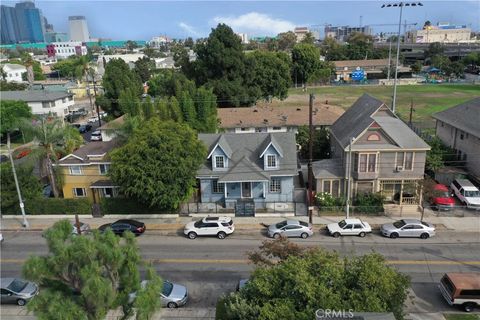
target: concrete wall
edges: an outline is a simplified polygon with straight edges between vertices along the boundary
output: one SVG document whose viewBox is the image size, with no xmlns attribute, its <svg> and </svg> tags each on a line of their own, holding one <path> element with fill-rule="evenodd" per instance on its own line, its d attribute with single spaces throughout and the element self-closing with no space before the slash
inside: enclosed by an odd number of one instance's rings
<svg viewBox="0 0 480 320">
<path fill-rule="evenodd" d="M 476 176 L 480 176 L 480 138 L 466 133 L 443 122 L 437 120 L 436 130 L 436 134 L 443 142 L 445 144 L 456 151 L 460 161 L 466 159 L 466 166 L 469 172 Z"/>
</svg>

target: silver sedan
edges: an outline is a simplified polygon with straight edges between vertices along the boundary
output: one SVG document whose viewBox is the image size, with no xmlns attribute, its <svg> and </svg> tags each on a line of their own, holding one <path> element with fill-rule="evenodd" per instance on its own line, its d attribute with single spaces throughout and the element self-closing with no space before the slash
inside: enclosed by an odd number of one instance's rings
<svg viewBox="0 0 480 320">
<path fill-rule="evenodd" d="M 270 225 L 268 228 L 268 236 L 277 239 L 281 236 L 290 237 L 300 237 L 304 239 L 308 237 L 313 235 L 313 225 L 302 221 L 294 220 L 286 220 L 279 223 Z"/>
<path fill-rule="evenodd" d="M 380 230 L 383 236 L 392 238 L 405 237 L 418 237 L 422 239 L 426 239 L 430 237 L 435 235 L 435 227 L 433 224 L 415 219 L 403 219 L 395 222 L 382 225 Z"/>
<path fill-rule="evenodd" d="M 180 307 L 186 304 L 188 297 L 188 292 L 186 287 L 178 284 L 172 283 L 168 281 L 164 281 L 163 284 L 162 290 L 160 294 L 161 303 L 163 307 L 174 308 Z M 129 302 L 133 302 L 136 297 L 136 292 L 129 294 Z M 146 287 L 148 283 L 148 279 L 141 282 L 142 289 Z"/>
</svg>

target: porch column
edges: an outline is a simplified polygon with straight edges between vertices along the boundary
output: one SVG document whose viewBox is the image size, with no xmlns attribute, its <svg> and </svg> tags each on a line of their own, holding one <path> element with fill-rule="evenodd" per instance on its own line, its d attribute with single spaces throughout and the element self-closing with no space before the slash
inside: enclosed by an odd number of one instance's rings
<svg viewBox="0 0 480 320">
<path fill-rule="evenodd" d="M 404 184 L 404 180 L 401 180 L 401 187 L 399 200 L 399 204 L 402 205 L 403 203 L 403 192 Z"/>
<path fill-rule="evenodd" d="M 263 197 L 265 200 L 266 196 L 266 183 L 268 182 L 264 182 L 262 183 L 263 189 Z"/>
<path fill-rule="evenodd" d="M 95 204 L 97 203 L 96 198 L 96 193 L 95 188 L 91 188 L 93 199 L 93 203 Z"/>
<path fill-rule="evenodd" d="M 224 196 L 226 200 L 227 197 L 227 183 L 224 183 Z"/>
</svg>

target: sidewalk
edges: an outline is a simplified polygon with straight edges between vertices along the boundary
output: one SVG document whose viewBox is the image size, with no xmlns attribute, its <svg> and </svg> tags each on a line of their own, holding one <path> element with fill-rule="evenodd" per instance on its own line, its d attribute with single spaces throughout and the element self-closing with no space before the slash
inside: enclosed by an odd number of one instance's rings
<svg viewBox="0 0 480 320">
<path fill-rule="evenodd" d="M 99 218 L 94 218 L 90 216 L 80 216 L 81 221 L 89 224 L 92 229 L 97 229 L 100 225 L 113 222 L 119 219 L 137 219 L 145 223 L 148 230 L 152 230 L 172 232 L 182 230 L 186 223 L 196 220 L 207 215 L 202 215 L 185 217 L 181 217 L 174 215 L 156 215 L 152 216 L 146 215 L 110 215 Z M 480 232 L 480 215 L 477 217 L 439 217 L 432 215 L 426 215 L 424 220 L 434 224 L 438 230 L 445 230 L 471 232 Z M 237 231 L 258 231 L 264 228 L 263 224 L 269 225 L 287 219 L 295 219 L 308 221 L 308 217 L 304 216 L 296 217 L 233 217 Z M 41 231 L 50 227 L 57 221 L 61 219 L 68 219 L 73 222 L 75 217 L 71 215 L 45 216 L 31 216 L 27 215 L 27 219 L 30 225 L 28 229 L 32 231 Z M 21 216 L 3 216 L 0 220 L 0 230 L 7 231 L 16 231 L 23 230 Z M 401 219 L 400 217 L 372 216 L 354 216 L 368 222 L 374 229 L 378 229 L 383 223 L 389 223 Z M 322 228 L 327 224 L 342 220 L 345 216 L 313 216 L 313 223 L 316 229 Z"/>
</svg>

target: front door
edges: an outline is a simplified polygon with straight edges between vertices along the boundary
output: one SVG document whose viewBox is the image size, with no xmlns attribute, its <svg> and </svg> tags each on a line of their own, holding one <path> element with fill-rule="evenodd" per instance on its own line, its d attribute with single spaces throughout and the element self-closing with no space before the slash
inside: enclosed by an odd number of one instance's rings
<svg viewBox="0 0 480 320">
<path fill-rule="evenodd" d="M 251 182 L 242 182 L 242 198 L 251 198 Z"/>
</svg>

